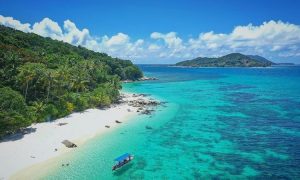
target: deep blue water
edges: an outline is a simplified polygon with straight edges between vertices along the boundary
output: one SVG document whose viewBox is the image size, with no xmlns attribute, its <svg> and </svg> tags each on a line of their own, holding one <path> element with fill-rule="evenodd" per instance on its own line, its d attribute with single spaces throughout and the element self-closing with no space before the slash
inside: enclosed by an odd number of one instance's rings
<svg viewBox="0 0 300 180">
<path fill-rule="evenodd" d="M 167 102 L 166 106 L 158 107 L 155 113 L 150 116 L 139 116 L 118 130 L 94 139 L 62 161 L 70 160 L 71 166 L 67 169 L 57 168 L 44 177 L 48 179 L 60 179 L 64 178 L 81 179 L 300 179 L 300 67 L 242 68 L 182 68 L 157 65 L 139 65 L 146 75 L 159 78 L 159 81 L 153 81 L 124 84 L 124 91 L 149 94 L 156 98 Z M 135 160 L 122 170 L 115 173 L 111 172 L 112 159 L 123 152 L 130 152 L 135 154 Z M 145 125 L 153 127 L 153 130 L 145 129 Z"/>
</svg>

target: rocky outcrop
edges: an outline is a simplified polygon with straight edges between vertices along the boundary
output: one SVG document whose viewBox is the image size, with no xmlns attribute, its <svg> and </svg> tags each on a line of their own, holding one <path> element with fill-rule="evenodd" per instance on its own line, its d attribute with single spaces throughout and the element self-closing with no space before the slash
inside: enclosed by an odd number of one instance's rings
<svg viewBox="0 0 300 180">
<path fill-rule="evenodd" d="M 149 81 L 158 80 L 158 78 L 152 77 L 143 77 L 141 78 L 140 78 L 134 81 L 135 80 L 124 80 L 121 82 L 125 83 L 129 83 L 139 81 Z"/>
<path fill-rule="evenodd" d="M 138 112 L 141 114 L 145 114 L 148 115 L 152 114 L 153 111 L 154 113 L 154 108 L 159 105 L 161 104 L 161 102 L 151 99 L 143 98 L 148 95 L 142 94 L 134 94 L 133 97 L 140 97 L 140 98 L 132 100 L 127 101 L 128 104 L 133 107 L 138 108 L 137 111 Z"/>
<path fill-rule="evenodd" d="M 154 80 L 158 80 L 158 78 L 152 77 L 147 77 L 145 76 L 141 78 L 137 81 L 145 81 Z"/>
<path fill-rule="evenodd" d="M 152 106 L 156 106 L 160 104 L 160 102 L 153 100 L 138 99 L 136 100 L 129 101 L 129 105 L 133 107 L 139 107 Z"/>
<path fill-rule="evenodd" d="M 154 112 L 157 106 L 165 106 L 166 102 L 161 102 L 149 97 L 147 97 L 151 95 L 145 94 L 121 94 L 119 99 L 118 102 L 119 103 L 125 103 L 132 107 L 127 109 L 128 112 L 134 111 L 140 113 L 138 114 L 143 114 L 150 115 Z"/>
</svg>

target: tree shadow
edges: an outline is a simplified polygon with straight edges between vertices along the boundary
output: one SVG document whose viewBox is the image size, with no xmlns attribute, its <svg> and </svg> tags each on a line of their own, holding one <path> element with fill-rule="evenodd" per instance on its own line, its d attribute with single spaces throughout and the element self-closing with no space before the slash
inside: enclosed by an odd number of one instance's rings
<svg viewBox="0 0 300 180">
<path fill-rule="evenodd" d="M 28 127 L 30 128 L 26 128 L 22 130 L 21 130 L 18 132 L 14 134 L 8 135 L 3 137 L 0 141 L 1 142 L 15 141 L 23 138 L 24 136 L 24 135 L 36 132 L 36 128 Z"/>
</svg>

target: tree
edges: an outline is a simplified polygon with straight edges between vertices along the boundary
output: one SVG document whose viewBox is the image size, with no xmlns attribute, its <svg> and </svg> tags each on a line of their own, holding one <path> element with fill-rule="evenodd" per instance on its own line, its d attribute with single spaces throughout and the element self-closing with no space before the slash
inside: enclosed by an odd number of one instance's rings
<svg viewBox="0 0 300 180">
<path fill-rule="evenodd" d="M 37 101 L 33 102 L 33 103 L 31 107 L 31 111 L 35 114 L 35 120 L 38 122 L 43 122 L 45 118 L 48 115 L 45 113 L 46 109 L 46 104 L 44 102 L 40 101 Z"/>
<path fill-rule="evenodd" d="M 137 79 L 142 77 L 143 75 L 141 71 L 135 66 L 129 66 L 125 68 L 126 79 L 128 79 L 137 80 Z"/>
<path fill-rule="evenodd" d="M 25 94 L 24 92 L 25 100 L 26 101 L 29 85 L 30 81 L 34 78 L 35 75 L 33 69 L 30 67 L 32 67 L 31 64 L 25 64 L 25 65 L 20 67 L 19 70 L 20 73 L 18 75 L 18 81 L 21 82 L 23 88 L 25 88 Z"/>
<path fill-rule="evenodd" d="M 33 98 L 37 97 L 36 96 L 36 92 L 38 83 L 42 80 L 43 75 L 46 71 L 46 67 L 44 64 L 38 63 L 27 63 L 18 68 L 19 73 L 17 76 L 18 82 L 20 82 L 21 86 L 21 87 L 25 88 L 25 92 L 24 94 L 25 100 L 26 102 L 28 93 L 32 94 L 32 92 L 27 92 L 29 91 L 27 90 L 31 89 L 35 91 L 33 96 L 30 97 Z M 30 85 L 28 84 L 32 84 L 32 88 L 28 86 Z M 29 99 L 32 100 L 34 99 Z"/>
<path fill-rule="evenodd" d="M 49 98 L 52 84 L 53 84 L 55 76 L 56 76 L 56 72 L 54 70 L 50 69 L 46 69 L 41 75 L 40 79 L 42 83 L 43 88 L 46 89 L 46 103 L 50 102 L 49 101 Z"/>
<path fill-rule="evenodd" d="M 31 122 L 28 117 L 27 106 L 24 99 L 20 93 L 16 91 L 15 91 L 8 87 L 3 87 L 5 88 L 0 88 L 0 137 L 6 134 L 15 132 L 19 129 L 26 126 L 30 125 Z"/>
</svg>

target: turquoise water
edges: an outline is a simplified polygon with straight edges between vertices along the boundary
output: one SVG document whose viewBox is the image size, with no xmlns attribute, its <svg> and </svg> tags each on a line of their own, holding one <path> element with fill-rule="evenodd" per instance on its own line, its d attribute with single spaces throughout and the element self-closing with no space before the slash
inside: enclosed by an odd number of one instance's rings
<svg viewBox="0 0 300 180">
<path fill-rule="evenodd" d="M 179 68 L 163 66 L 143 65 L 141 67 L 147 76 L 159 77 L 159 81 L 124 84 L 124 91 L 149 94 L 154 97 L 167 102 L 165 106 L 159 106 L 152 116 L 142 115 L 125 124 L 121 125 L 119 129 L 92 140 L 57 162 L 57 166 L 46 175 L 44 179 L 300 179 L 300 67 L 248 68 Z M 135 157 L 134 161 L 117 172 L 112 172 L 113 159 L 125 152 L 133 153 Z M 70 167 L 61 167 L 61 163 L 70 163 Z M 146 129 L 145 126 L 152 126 L 152 130 Z"/>
</svg>

